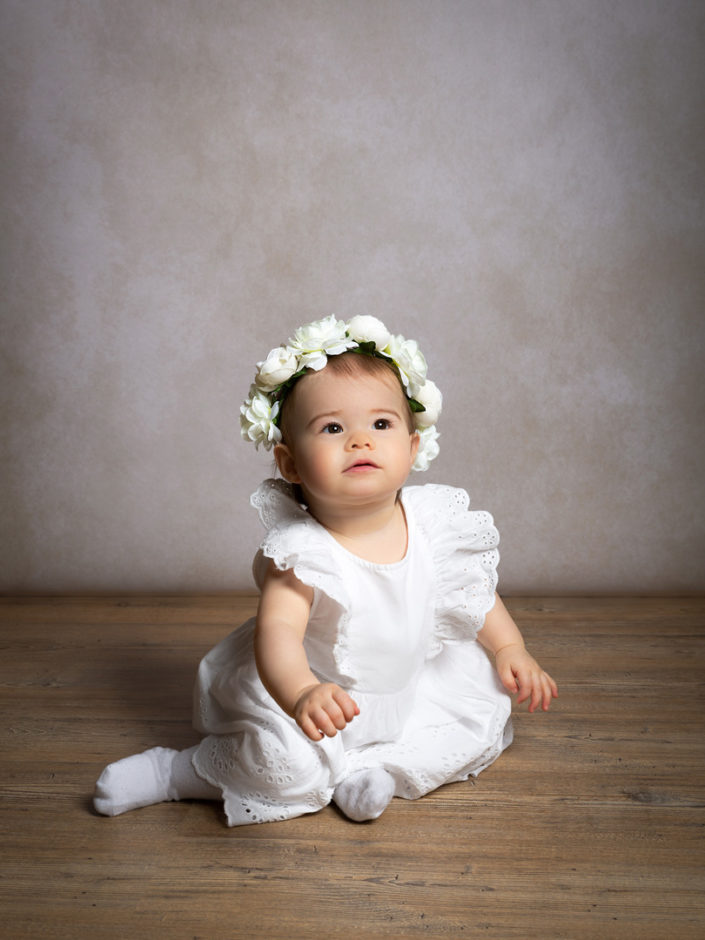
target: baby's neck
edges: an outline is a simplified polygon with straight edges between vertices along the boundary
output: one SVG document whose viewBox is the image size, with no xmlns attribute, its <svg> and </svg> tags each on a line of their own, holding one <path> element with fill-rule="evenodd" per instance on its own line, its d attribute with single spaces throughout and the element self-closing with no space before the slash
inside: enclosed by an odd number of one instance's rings
<svg viewBox="0 0 705 940">
<path fill-rule="evenodd" d="M 408 533 L 405 515 L 401 502 L 397 499 L 392 505 L 372 508 L 351 515 L 347 514 L 337 517 L 329 514 L 319 520 L 336 541 L 353 554 L 368 561 L 379 564 L 391 564 L 402 560 L 406 554 L 408 539 Z"/>
</svg>

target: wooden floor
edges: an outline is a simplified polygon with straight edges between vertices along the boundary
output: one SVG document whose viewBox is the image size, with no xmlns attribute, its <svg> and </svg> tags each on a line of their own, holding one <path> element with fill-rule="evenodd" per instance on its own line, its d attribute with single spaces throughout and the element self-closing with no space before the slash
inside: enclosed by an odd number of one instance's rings
<svg viewBox="0 0 705 940">
<path fill-rule="evenodd" d="M 380 820 L 362 825 L 348 822 L 333 808 L 288 822 L 228 829 L 217 803 L 162 804 L 113 819 L 96 816 L 90 806 L 94 781 L 106 762 L 156 744 L 185 747 L 197 740 L 190 726 L 190 689 L 200 655 L 253 610 L 253 597 L 0 599 L 2 658 L 0 669 L 2 778 L 0 936 L 10 938 L 298 938 L 353 937 L 594 938 L 705 938 L 705 599 L 508 599 L 508 604 L 541 662 L 559 680 L 561 696 L 548 716 L 515 712 L 515 744 L 475 782 L 448 786 L 415 803 L 396 800 Z"/>
</svg>

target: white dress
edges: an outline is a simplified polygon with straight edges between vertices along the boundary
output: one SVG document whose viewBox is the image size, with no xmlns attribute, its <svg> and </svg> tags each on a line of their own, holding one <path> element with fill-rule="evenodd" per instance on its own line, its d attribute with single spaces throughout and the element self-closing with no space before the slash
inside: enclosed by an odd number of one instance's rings
<svg viewBox="0 0 705 940">
<path fill-rule="evenodd" d="M 281 569 L 292 569 L 299 580 L 313 588 L 314 598 L 304 643 L 312 671 L 323 681 L 337 682 L 358 702 L 360 714 L 337 736 L 313 743 L 273 700 L 258 678 L 253 649 L 254 617 L 207 653 L 200 666 L 194 696 L 194 726 L 205 735 L 192 760 L 197 774 L 221 790 L 229 825 L 281 820 L 316 811 L 330 803 L 336 785 L 355 771 L 381 766 L 395 778 L 395 796 L 413 800 L 446 783 L 464 780 L 489 766 L 511 741 L 510 699 L 476 636 L 495 600 L 498 535 L 488 512 L 469 512 L 466 491 L 436 484 L 405 488 L 401 496 L 408 527 L 408 548 L 403 560 L 394 564 L 373 564 L 348 552 L 294 500 L 289 484 L 267 479 L 251 498 L 267 531 L 254 563 L 255 579 L 260 586 L 269 558 Z"/>
</svg>

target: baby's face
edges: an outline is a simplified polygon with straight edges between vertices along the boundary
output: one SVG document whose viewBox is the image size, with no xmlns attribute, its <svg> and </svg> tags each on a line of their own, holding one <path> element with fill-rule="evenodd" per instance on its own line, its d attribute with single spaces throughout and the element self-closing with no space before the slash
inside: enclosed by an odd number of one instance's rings
<svg viewBox="0 0 705 940">
<path fill-rule="evenodd" d="M 314 514 L 317 506 L 328 509 L 360 506 L 364 502 L 393 499 L 409 475 L 418 447 L 418 435 L 410 429 L 408 404 L 398 381 L 392 373 L 346 375 L 326 368 L 301 379 L 289 404 L 287 443 L 274 449 L 283 477 L 301 485 Z"/>
</svg>

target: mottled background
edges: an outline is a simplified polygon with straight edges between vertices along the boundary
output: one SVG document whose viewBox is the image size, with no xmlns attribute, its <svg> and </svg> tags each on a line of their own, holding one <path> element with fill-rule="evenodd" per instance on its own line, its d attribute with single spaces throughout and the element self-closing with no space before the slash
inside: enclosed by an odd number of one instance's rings
<svg viewBox="0 0 705 940">
<path fill-rule="evenodd" d="M 3 207 L 1 537 L 0 587 L 7 591 L 143 590 L 180 591 L 251 588 L 250 562 L 260 531 L 247 497 L 270 468 L 270 457 L 239 440 L 238 411 L 258 360 L 305 322 L 328 314 L 372 313 L 423 346 L 432 376 L 445 392 L 441 457 L 417 482 L 445 482 L 468 487 L 475 507 L 492 510 L 502 534 L 500 582 L 505 592 L 664 592 L 705 590 L 703 341 L 704 325 L 705 5 L 687 0 L 37 0 L 0 0 Z"/>
</svg>

